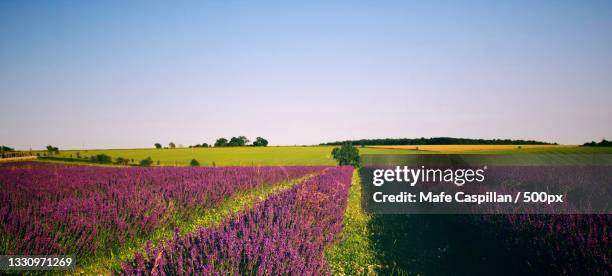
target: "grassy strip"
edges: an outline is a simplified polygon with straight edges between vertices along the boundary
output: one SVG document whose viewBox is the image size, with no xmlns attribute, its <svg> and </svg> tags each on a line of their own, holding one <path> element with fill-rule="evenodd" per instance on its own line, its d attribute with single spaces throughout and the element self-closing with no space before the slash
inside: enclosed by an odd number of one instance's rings
<svg viewBox="0 0 612 276">
<path fill-rule="evenodd" d="M 342 240 L 326 250 L 326 256 L 333 275 L 376 275 L 376 269 L 380 267 L 376 260 L 375 251 L 370 243 L 368 226 L 371 216 L 364 212 L 361 206 L 361 191 L 360 178 L 357 170 L 355 170 L 353 176 L 352 185 L 349 193 L 348 202 L 344 217 L 344 227 Z"/>
<path fill-rule="evenodd" d="M 136 239 L 125 243 L 113 253 L 109 256 L 102 256 L 92 263 L 85 266 L 79 267 L 75 270 L 75 274 L 109 274 L 111 271 L 119 269 L 123 261 L 133 258 L 136 252 L 144 252 L 144 246 L 146 242 L 150 240 L 155 244 L 159 243 L 160 241 L 169 239 L 173 236 L 175 227 L 180 228 L 182 233 L 192 232 L 201 227 L 215 227 L 238 212 L 246 210 L 253 207 L 256 203 L 264 200 L 271 195 L 287 189 L 316 175 L 312 174 L 299 178 L 281 182 L 274 185 L 263 186 L 249 191 L 238 193 L 229 198 L 219 206 L 214 208 L 202 209 L 194 210 L 189 218 L 180 217 L 179 215 L 173 217 L 172 222 L 154 232 L 151 236 L 145 237 L 140 237 Z"/>
</svg>

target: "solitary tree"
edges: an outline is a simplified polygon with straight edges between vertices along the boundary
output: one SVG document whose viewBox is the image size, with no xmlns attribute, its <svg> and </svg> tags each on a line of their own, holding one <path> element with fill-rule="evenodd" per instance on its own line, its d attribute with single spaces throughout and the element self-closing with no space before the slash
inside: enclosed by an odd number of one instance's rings
<svg viewBox="0 0 612 276">
<path fill-rule="evenodd" d="M 333 148 L 332 153 L 333 158 L 337 161 L 339 165 L 350 165 L 355 167 L 359 167 L 360 163 L 359 150 L 354 146 L 350 143 L 345 143 L 339 148 Z"/>
<path fill-rule="evenodd" d="M 169 148 L 172 149 L 176 148 L 176 146 L 174 142 L 170 142 L 169 144 Z"/>
<path fill-rule="evenodd" d="M 154 144 L 156 149 L 161 149 L 162 147 L 163 146 L 159 143 L 156 143 Z"/>
<path fill-rule="evenodd" d="M 56 147 L 54 147 L 50 145 L 49 144 L 46 148 L 50 155 L 53 154 L 59 154 L 59 149 Z"/>
<path fill-rule="evenodd" d="M 228 140 L 225 138 L 221 138 L 217 139 L 214 145 L 216 147 L 223 147 L 228 146 Z"/>
<path fill-rule="evenodd" d="M 260 137 L 257 137 L 255 141 L 253 142 L 253 146 L 259 146 L 266 147 L 268 145 L 268 141 L 264 138 Z"/>
</svg>

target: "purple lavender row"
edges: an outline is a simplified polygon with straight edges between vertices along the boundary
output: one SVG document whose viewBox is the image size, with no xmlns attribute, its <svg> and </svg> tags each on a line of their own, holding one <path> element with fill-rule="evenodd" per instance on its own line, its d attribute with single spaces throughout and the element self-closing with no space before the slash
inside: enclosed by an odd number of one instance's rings
<svg viewBox="0 0 612 276">
<path fill-rule="evenodd" d="M 145 254 L 137 253 L 134 260 L 123 263 L 121 274 L 128 275 L 208 275 L 215 274 L 252 275 L 301 275 L 326 274 L 328 270 L 324 255 L 325 248 L 335 241 L 342 230 L 343 215 L 347 202 L 348 191 L 351 184 L 352 166 L 328 168 L 325 172 L 302 183 L 285 192 L 273 196 L 249 210 L 227 221 L 220 226 L 212 229 L 201 228 L 196 232 L 181 236 L 177 228 L 174 238 L 154 247 L 148 242 Z"/>
<path fill-rule="evenodd" d="M 105 249 L 115 249 L 126 241 L 137 236 L 146 236 L 167 223 L 173 217 L 185 215 L 195 208 L 207 208 L 217 206 L 230 196 L 236 193 L 321 171 L 324 167 L 242 167 L 198 168 L 184 167 L 122 168 L 73 166 L 38 166 L 30 164 L 23 167 L 0 167 L 0 234 L 3 238 L 0 247 L 0 254 L 76 254 L 80 257 L 92 256 Z"/>
</svg>

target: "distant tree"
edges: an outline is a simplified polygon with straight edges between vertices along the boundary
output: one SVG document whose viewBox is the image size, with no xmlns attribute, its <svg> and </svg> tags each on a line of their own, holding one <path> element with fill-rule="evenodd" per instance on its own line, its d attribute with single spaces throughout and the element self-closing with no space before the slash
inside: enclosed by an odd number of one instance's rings
<svg viewBox="0 0 612 276">
<path fill-rule="evenodd" d="M 202 142 L 201 147 L 209 147 L 209 144 L 205 143 L 203 143 Z"/>
<path fill-rule="evenodd" d="M 159 143 L 155 143 L 154 145 L 156 149 L 161 149 L 162 147 L 163 146 Z"/>
<path fill-rule="evenodd" d="M 607 141 L 606 139 L 602 139 L 601 142 L 598 143 L 594 141 L 583 144 L 583 146 L 589 146 L 604 147 L 608 147 L 612 146 L 612 141 Z"/>
<path fill-rule="evenodd" d="M 192 159 L 190 163 L 190 166 L 198 166 L 200 165 L 198 161 L 196 159 Z"/>
<path fill-rule="evenodd" d="M 115 163 L 115 164 L 120 165 L 128 165 L 129 163 L 129 159 L 121 157 L 117 157 Z"/>
<path fill-rule="evenodd" d="M 243 146 L 247 145 L 250 141 L 247 137 L 243 136 L 240 136 L 237 138 L 241 140 L 241 146 Z"/>
<path fill-rule="evenodd" d="M 228 146 L 244 146 L 249 143 L 249 139 L 244 136 L 240 136 L 236 137 L 232 137 L 229 142 Z"/>
<path fill-rule="evenodd" d="M 147 158 L 140 161 L 139 165 L 145 167 L 151 166 L 153 163 L 153 159 L 152 161 L 151 157 L 147 157 Z"/>
<path fill-rule="evenodd" d="M 257 146 L 266 147 L 268 145 L 268 141 L 265 139 L 261 137 L 257 137 L 253 143 L 253 146 Z"/>
<path fill-rule="evenodd" d="M 79 159 L 81 158 L 80 152 L 76 152 L 76 158 Z"/>
<path fill-rule="evenodd" d="M 345 143 L 339 148 L 333 148 L 332 153 L 333 158 L 337 161 L 339 165 L 350 165 L 356 167 L 360 167 L 360 161 L 359 150 L 354 146 L 350 143 Z"/>
<path fill-rule="evenodd" d="M 51 146 L 52 145 L 48 145 L 47 147 L 46 145 L 47 152 L 48 150 L 49 155 L 54 154 L 59 154 L 59 148 Z"/>
<path fill-rule="evenodd" d="M 171 149 L 175 149 L 176 147 L 175 143 L 174 142 L 170 142 L 169 144 L 169 148 Z"/>
<path fill-rule="evenodd" d="M 14 149 L 10 147 L 2 145 L 1 147 L 0 145 L 0 151 L 5 152 L 14 151 Z"/>
<path fill-rule="evenodd" d="M 223 147 L 228 146 L 228 140 L 225 138 L 221 138 L 217 139 L 214 145 L 216 147 Z"/>
<path fill-rule="evenodd" d="M 236 137 L 232 137 L 229 142 L 228 145 L 228 146 L 232 147 L 239 146 L 241 142 L 241 140 Z"/>
<path fill-rule="evenodd" d="M 160 160 L 157 160 L 157 164 L 159 167 L 160 163 Z"/>
</svg>

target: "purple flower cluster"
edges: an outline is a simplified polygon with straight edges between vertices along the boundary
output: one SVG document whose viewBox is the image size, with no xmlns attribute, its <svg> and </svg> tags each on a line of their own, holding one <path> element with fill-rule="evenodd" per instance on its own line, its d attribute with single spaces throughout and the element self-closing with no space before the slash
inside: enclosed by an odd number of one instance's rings
<svg viewBox="0 0 612 276">
<path fill-rule="evenodd" d="M 1 237 L 0 254 L 76 254 L 80 257 L 86 257 L 115 248 L 134 237 L 145 237 L 161 226 L 165 225 L 172 218 L 187 216 L 195 208 L 207 208 L 216 206 L 235 193 L 322 171 L 325 167 L 296 166 L 292 167 L 176 167 L 124 168 L 81 166 L 39 165 L 29 163 L 23 166 L 0 166 L 0 233 Z"/>
<path fill-rule="evenodd" d="M 181 236 L 177 228 L 174 238 L 155 246 L 148 242 L 145 255 L 138 253 L 133 260 L 123 263 L 121 274 L 130 275 L 195 275 L 228 274 L 239 275 L 250 274 L 265 275 L 301 275 L 324 274 L 328 272 L 323 250 L 335 241 L 342 230 L 343 215 L 347 202 L 348 191 L 351 185 L 352 167 L 345 166 L 331 168 L 285 192 L 272 196 L 265 201 L 212 229 L 202 228 L 195 232 Z"/>
</svg>

